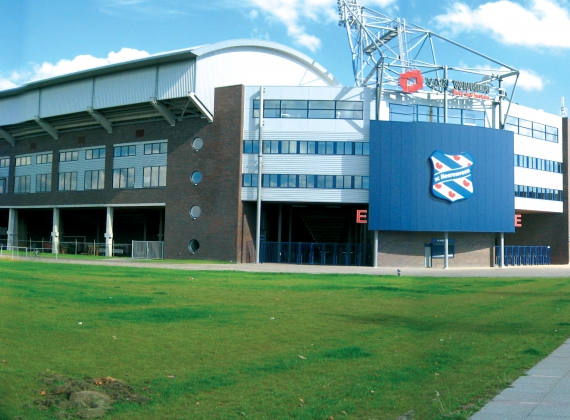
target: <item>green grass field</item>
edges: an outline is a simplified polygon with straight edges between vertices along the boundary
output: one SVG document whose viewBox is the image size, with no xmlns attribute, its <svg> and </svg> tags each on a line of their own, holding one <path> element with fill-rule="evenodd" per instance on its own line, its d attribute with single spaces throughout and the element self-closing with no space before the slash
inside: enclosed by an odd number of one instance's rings
<svg viewBox="0 0 570 420">
<path fill-rule="evenodd" d="M 75 413 L 74 409 L 41 406 L 47 385 L 40 380 L 47 375 L 62 375 L 79 379 L 109 376 L 125 382 L 149 401 L 141 405 L 128 402 L 117 403 L 105 416 L 110 419 L 398 419 L 465 419 L 487 400 L 570 337 L 570 282 L 566 279 L 420 278 L 380 276 L 273 274 L 168 270 L 74 265 L 34 262 L 0 261 L 0 360 L 0 414 L 1 420 L 64 418 Z"/>
</svg>

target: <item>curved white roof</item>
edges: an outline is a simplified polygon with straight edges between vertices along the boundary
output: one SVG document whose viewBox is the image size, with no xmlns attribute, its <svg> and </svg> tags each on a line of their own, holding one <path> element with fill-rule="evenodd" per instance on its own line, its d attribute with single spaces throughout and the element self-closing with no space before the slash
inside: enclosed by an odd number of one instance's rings
<svg viewBox="0 0 570 420">
<path fill-rule="evenodd" d="M 37 120 L 47 120 L 59 117 L 53 124 L 57 130 L 71 128 L 69 122 L 61 123 L 61 117 L 70 114 L 84 113 L 87 120 L 81 123 L 84 127 L 93 114 L 86 109 L 105 115 L 107 109 L 142 104 L 149 105 L 150 113 L 156 112 L 156 106 L 151 106 L 151 102 L 170 101 L 176 99 L 185 100 L 193 93 L 210 111 L 213 111 L 214 88 L 240 84 L 252 86 L 340 86 L 339 82 L 319 64 L 305 55 L 289 47 L 272 42 L 257 40 L 232 40 L 187 49 L 157 54 L 145 58 L 83 71 L 48 79 L 32 82 L 20 87 L 0 92 L 0 136 L 5 137 L 3 132 L 15 137 L 32 134 Z M 27 129 L 21 132 L 11 126 L 27 123 Z M 108 117 L 111 124 L 121 118 L 114 113 Z M 179 117 L 174 106 L 171 110 L 175 117 Z"/>
</svg>

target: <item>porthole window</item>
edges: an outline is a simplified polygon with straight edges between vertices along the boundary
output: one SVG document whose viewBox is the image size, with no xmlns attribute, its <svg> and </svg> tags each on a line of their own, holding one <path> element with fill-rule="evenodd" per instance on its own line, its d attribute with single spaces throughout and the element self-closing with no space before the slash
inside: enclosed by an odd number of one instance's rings
<svg viewBox="0 0 570 420">
<path fill-rule="evenodd" d="M 191 176 L 191 180 L 195 185 L 199 184 L 202 180 L 202 174 L 198 171 L 194 171 Z"/>
<path fill-rule="evenodd" d="M 190 216 L 194 219 L 198 218 L 201 214 L 201 208 L 198 206 L 195 205 L 191 207 L 189 211 Z"/>
<path fill-rule="evenodd" d="M 200 150 L 203 146 L 204 143 L 202 138 L 200 137 L 196 137 L 192 142 L 192 146 L 195 151 L 196 151 Z"/>
<path fill-rule="evenodd" d="M 193 239 L 189 241 L 188 247 L 189 251 L 193 254 L 198 250 L 200 246 L 199 242 L 195 239 Z"/>
</svg>

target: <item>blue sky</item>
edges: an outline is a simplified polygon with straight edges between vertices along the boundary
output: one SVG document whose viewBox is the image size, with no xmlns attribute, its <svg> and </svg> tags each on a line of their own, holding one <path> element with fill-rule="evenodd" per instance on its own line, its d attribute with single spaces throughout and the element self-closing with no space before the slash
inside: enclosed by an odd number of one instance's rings
<svg viewBox="0 0 570 420">
<path fill-rule="evenodd" d="M 0 27 L 0 89 L 15 87 L 31 81 L 153 54 L 231 39 L 251 38 L 275 41 L 292 47 L 315 59 L 347 86 L 354 84 L 346 30 L 337 25 L 338 15 L 335 0 L 0 0 L 0 11 L 3 23 Z M 522 71 L 514 101 L 556 114 L 560 114 L 560 97 L 565 95 L 570 107 L 570 79 L 567 75 L 570 64 L 570 4 L 568 0 L 427 1 L 409 0 L 358 0 L 362 4 L 392 17 L 400 17 L 486 54 Z M 456 57 L 441 55 L 437 58 L 440 63 L 454 65 Z M 483 66 L 485 62 L 469 64 Z"/>
</svg>

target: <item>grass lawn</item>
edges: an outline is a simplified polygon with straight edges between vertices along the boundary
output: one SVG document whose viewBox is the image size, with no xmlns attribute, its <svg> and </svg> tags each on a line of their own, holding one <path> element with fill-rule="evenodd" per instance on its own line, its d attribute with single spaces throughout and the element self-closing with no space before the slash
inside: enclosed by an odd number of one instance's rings
<svg viewBox="0 0 570 420">
<path fill-rule="evenodd" d="M 43 402 L 64 376 L 78 379 L 111 377 L 124 382 L 149 401 L 141 405 L 128 402 L 116 403 L 105 417 L 111 419 L 398 419 L 466 419 L 488 399 L 570 337 L 570 282 L 566 279 L 423 278 L 352 275 L 318 275 L 191 271 L 93 266 L 4 260 L 0 262 L 0 361 L 0 408 L 0 420 L 65 418 L 61 412 L 74 413 L 73 408 L 46 407 Z M 52 385 L 45 381 L 46 376 L 57 381 Z"/>
</svg>

